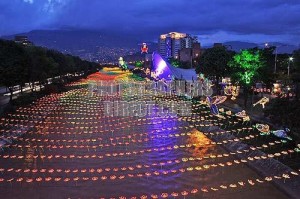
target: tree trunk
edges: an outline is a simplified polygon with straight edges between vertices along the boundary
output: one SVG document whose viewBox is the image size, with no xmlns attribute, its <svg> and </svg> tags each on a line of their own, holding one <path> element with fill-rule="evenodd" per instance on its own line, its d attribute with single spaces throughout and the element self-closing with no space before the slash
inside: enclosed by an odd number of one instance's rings
<svg viewBox="0 0 300 199">
<path fill-rule="evenodd" d="M 294 85 L 296 86 L 295 90 L 296 96 L 296 100 L 299 100 L 300 88 L 300 82 L 298 82 Z"/>
<path fill-rule="evenodd" d="M 220 93 L 221 89 L 220 87 L 219 80 L 220 77 L 218 76 L 216 76 L 216 89 L 217 95 L 218 95 L 222 94 Z"/>
<path fill-rule="evenodd" d="M 248 100 L 249 91 L 247 87 L 244 87 L 244 108 L 246 109 L 247 108 L 247 104 Z"/>
<path fill-rule="evenodd" d="M 35 82 L 31 82 L 30 84 L 31 92 L 33 92 L 33 91 L 34 87 L 33 89 L 34 83 Z"/>
<path fill-rule="evenodd" d="M 13 89 L 11 88 L 9 88 L 10 96 L 10 102 L 12 102 L 13 93 Z"/>
</svg>

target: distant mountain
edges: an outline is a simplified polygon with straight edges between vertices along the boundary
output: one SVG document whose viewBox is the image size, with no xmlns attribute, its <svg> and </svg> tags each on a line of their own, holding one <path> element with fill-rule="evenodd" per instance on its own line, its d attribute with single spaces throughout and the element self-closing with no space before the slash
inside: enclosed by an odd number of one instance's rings
<svg viewBox="0 0 300 199">
<path fill-rule="evenodd" d="M 100 53 L 107 51 L 111 49 L 116 49 L 113 51 L 118 51 L 118 56 L 124 54 L 128 54 L 132 53 L 139 52 L 141 43 L 146 42 L 149 48 L 149 52 L 154 52 L 157 48 L 157 43 L 144 41 L 142 37 L 144 35 L 138 35 L 136 32 L 132 35 L 128 35 L 121 33 L 113 32 L 109 32 L 106 30 L 92 30 L 70 29 L 66 29 L 62 30 L 34 30 L 26 33 L 22 33 L 3 37 L 1 38 L 8 39 L 14 39 L 14 35 L 24 35 L 29 37 L 27 38 L 36 45 L 58 50 L 64 52 L 70 53 L 75 55 L 79 55 L 85 53 Z M 248 42 L 238 41 L 229 41 L 222 44 L 235 51 L 240 51 L 241 49 L 254 48 L 254 47 L 263 48 L 265 44 L 260 44 Z M 274 45 L 278 46 L 278 53 L 291 53 L 300 47 L 281 43 L 270 43 L 269 46 Z"/>
<path fill-rule="evenodd" d="M 101 46 L 113 47 L 114 46 L 130 46 L 132 47 L 134 43 L 130 43 L 127 38 L 122 40 L 120 37 L 114 36 L 97 31 L 83 30 L 34 30 L 27 33 L 21 33 L 16 35 L 24 35 L 29 37 L 27 38 L 36 45 L 61 50 L 67 49 L 72 50 L 84 49 L 88 49 L 92 47 Z M 13 39 L 15 35 L 14 35 L 3 37 L 9 39 Z"/>
<path fill-rule="evenodd" d="M 295 50 L 300 49 L 300 46 L 293 45 L 277 42 L 276 42 L 269 43 L 269 46 L 277 46 L 277 49 L 278 53 L 291 53 Z M 262 45 L 264 45 L 263 43 Z"/>
<path fill-rule="evenodd" d="M 21 33 L 13 35 L 1 37 L 4 39 L 8 39 L 12 40 L 17 35 L 27 36 L 29 40 L 35 45 L 57 50 L 65 53 L 80 57 L 87 60 L 102 63 L 107 63 L 116 62 L 121 57 L 139 52 L 143 42 L 147 43 L 149 48 L 148 52 L 152 52 L 157 49 L 157 44 L 152 42 L 148 42 L 140 38 L 143 35 L 128 35 L 120 33 L 111 32 L 98 30 L 89 30 L 67 29 L 62 30 L 35 30 L 25 33 Z"/>
<path fill-rule="evenodd" d="M 229 47 L 228 48 L 238 52 L 239 51 L 242 49 L 255 48 L 255 47 L 260 48 L 264 48 L 265 44 L 259 44 L 247 42 L 237 41 L 229 41 L 231 42 L 226 42 L 222 44 Z M 296 45 L 292 45 L 276 42 L 272 43 L 269 43 L 269 46 L 277 46 L 277 52 L 280 53 L 291 53 L 295 50 L 299 48 L 300 47 L 294 46 Z"/>
<path fill-rule="evenodd" d="M 246 42 L 238 41 L 231 41 L 227 42 L 224 42 L 223 45 L 228 47 L 228 49 L 231 49 L 235 51 L 240 51 L 242 49 L 247 49 L 252 48 L 259 47 L 259 45 L 255 43 Z"/>
<path fill-rule="evenodd" d="M 106 31 L 88 30 L 35 30 L 25 33 L 21 33 L 13 35 L 1 37 L 7 39 L 14 39 L 14 35 L 23 35 L 28 36 L 28 39 L 38 46 L 41 46 L 62 51 L 68 50 L 69 51 L 85 50 L 86 51 L 94 51 L 96 47 L 105 47 L 112 48 L 116 47 L 123 48 L 134 48 L 138 49 L 141 47 L 138 45 L 145 41 L 140 40 L 134 36 L 115 33 L 110 33 Z"/>
</svg>

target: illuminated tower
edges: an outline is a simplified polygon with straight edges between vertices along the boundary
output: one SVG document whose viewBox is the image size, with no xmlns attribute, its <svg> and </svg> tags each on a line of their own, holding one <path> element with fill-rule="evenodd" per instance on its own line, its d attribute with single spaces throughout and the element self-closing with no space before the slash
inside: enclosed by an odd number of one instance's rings
<svg viewBox="0 0 300 199">
<path fill-rule="evenodd" d="M 185 33 L 171 32 L 166 34 L 160 35 L 159 42 L 159 53 L 165 58 L 173 58 L 177 59 L 179 56 L 179 51 L 184 48 L 191 48 L 193 43 L 193 38 L 189 35 Z"/>
</svg>

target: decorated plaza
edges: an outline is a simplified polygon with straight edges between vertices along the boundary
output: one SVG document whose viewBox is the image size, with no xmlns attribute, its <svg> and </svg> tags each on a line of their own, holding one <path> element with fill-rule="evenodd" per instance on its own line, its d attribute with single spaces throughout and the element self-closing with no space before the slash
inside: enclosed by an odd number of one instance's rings
<svg viewBox="0 0 300 199">
<path fill-rule="evenodd" d="M 282 162 L 299 160 L 300 148 L 287 136 L 284 129 L 272 129 L 270 125 L 253 122 L 246 112 L 235 113 L 222 107 L 223 101 L 231 99 L 229 95 L 211 97 L 197 100 L 171 93 L 162 93 L 155 89 L 146 89 L 144 95 L 136 95 L 129 92 L 130 86 L 125 87 L 112 95 L 104 95 L 98 92 L 104 82 L 110 81 L 117 85 L 133 83 L 139 85 L 147 84 L 145 79 L 137 78 L 130 72 L 114 68 L 106 68 L 80 80 L 67 85 L 68 91 L 45 96 L 27 106 L 21 107 L 14 113 L 1 118 L 0 190 L 2 198 L 15 198 L 19 197 L 30 198 L 33 194 L 39 198 L 139 198 L 143 199 L 158 198 L 252 198 L 253 194 L 261 198 L 287 198 L 299 196 L 300 168 L 288 168 Z M 119 101 L 154 102 L 153 111 L 143 116 L 131 114 L 125 115 L 108 114 L 105 102 Z M 169 104 L 186 103 L 191 105 L 190 114 L 156 114 L 160 101 Z M 182 107 L 174 107 L 177 112 Z"/>
</svg>

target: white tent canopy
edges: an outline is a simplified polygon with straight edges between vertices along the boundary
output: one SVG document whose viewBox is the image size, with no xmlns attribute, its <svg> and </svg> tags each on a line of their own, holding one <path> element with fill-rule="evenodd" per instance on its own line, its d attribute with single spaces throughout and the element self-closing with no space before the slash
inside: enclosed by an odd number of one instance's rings
<svg viewBox="0 0 300 199">
<path fill-rule="evenodd" d="M 156 71 L 159 75 L 160 78 L 166 78 L 168 79 L 172 77 L 173 78 L 187 80 L 192 81 L 190 80 L 195 80 L 197 79 L 197 75 L 195 69 L 187 69 L 177 68 L 173 66 L 164 59 L 161 56 L 161 55 L 156 52 L 154 52 L 152 56 L 153 65 L 154 71 Z"/>
</svg>

